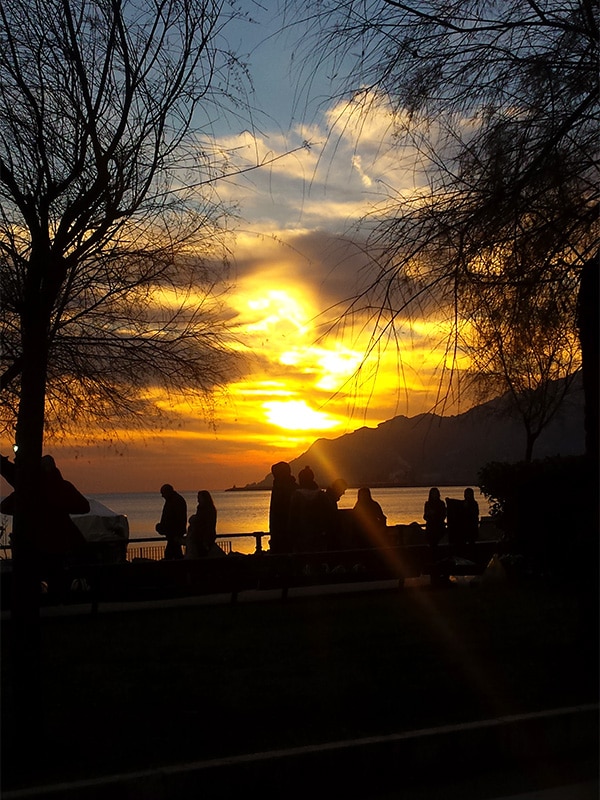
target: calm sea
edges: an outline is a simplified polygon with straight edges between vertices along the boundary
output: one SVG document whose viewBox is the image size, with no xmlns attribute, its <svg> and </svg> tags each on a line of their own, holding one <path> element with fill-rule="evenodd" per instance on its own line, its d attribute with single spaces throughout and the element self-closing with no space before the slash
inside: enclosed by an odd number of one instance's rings
<svg viewBox="0 0 600 800">
<path fill-rule="evenodd" d="M 224 535 L 268 531 L 268 520 L 270 492 L 266 491 L 235 492 L 215 491 L 211 493 L 217 509 L 217 534 Z M 91 495 L 118 514 L 125 514 L 128 518 L 131 539 L 149 537 L 164 540 L 155 533 L 155 525 L 160 518 L 164 499 L 157 493 L 105 494 Z M 396 488 L 372 489 L 372 497 L 380 503 L 390 525 L 423 522 L 423 506 L 428 494 L 428 487 L 404 487 Z M 234 540 L 233 549 L 243 553 L 255 552 L 255 538 L 250 536 Z M 441 497 L 463 498 L 464 486 L 440 487 Z M 357 489 L 349 489 L 339 502 L 339 508 L 352 508 L 356 501 Z M 196 492 L 184 493 L 188 506 L 188 517 L 194 512 L 196 507 Z M 487 501 L 474 486 L 482 517 L 488 514 Z M 266 538 L 262 547 L 268 547 Z"/>
</svg>

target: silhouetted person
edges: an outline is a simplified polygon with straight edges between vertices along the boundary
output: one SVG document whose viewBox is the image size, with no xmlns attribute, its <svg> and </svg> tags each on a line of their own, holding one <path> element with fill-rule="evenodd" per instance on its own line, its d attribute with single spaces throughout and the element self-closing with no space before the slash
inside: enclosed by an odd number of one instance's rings
<svg viewBox="0 0 600 800">
<path fill-rule="evenodd" d="M 472 544 L 477 540 L 479 533 L 479 507 L 474 494 L 474 490 L 470 487 L 464 489 L 464 498 L 463 503 L 464 513 L 465 539 L 468 544 Z"/>
<path fill-rule="evenodd" d="M 307 465 L 299 472 L 298 479 L 298 484 L 301 489 L 315 490 L 319 490 L 319 487 L 314 478 L 314 474 L 311 468 Z"/>
<path fill-rule="evenodd" d="M 88 499 L 80 493 L 72 483 L 64 479 L 52 456 L 46 455 L 41 458 L 41 489 L 42 495 L 39 499 L 43 509 L 43 524 L 39 530 L 30 532 L 31 542 L 35 551 L 42 556 L 80 555 L 86 550 L 86 539 L 71 518 L 70 514 L 89 514 L 90 506 Z M 5 456 L 1 457 L 1 473 L 10 485 L 15 486 L 16 466 Z M 14 492 L 2 500 L 0 507 L 1 513 L 10 515 L 14 514 L 15 494 Z"/>
<path fill-rule="evenodd" d="M 357 501 L 353 509 L 353 514 L 358 532 L 358 542 L 359 546 L 382 546 L 386 544 L 385 532 L 387 519 L 379 503 L 372 498 L 370 488 L 363 487 L 358 490 Z"/>
<path fill-rule="evenodd" d="M 197 505 L 196 512 L 190 517 L 188 531 L 186 538 L 186 559 L 192 559 L 202 558 L 209 555 L 216 543 L 216 533 L 217 511 L 210 493 L 206 490 L 200 490 L 197 494 Z"/>
<path fill-rule="evenodd" d="M 156 524 L 156 531 L 167 539 L 167 543 L 163 559 L 170 560 L 183 559 L 182 543 L 186 534 L 187 520 L 187 505 L 185 499 L 175 491 L 172 485 L 166 483 L 161 487 L 160 492 L 165 501 L 163 508 L 160 522 Z"/>
<path fill-rule="evenodd" d="M 474 496 L 473 489 L 467 488 L 464 492 L 464 499 L 460 500 L 446 497 L 447 517 L 447 530 L 449 543 L 452 547 L 453 555 L 466 555 L 466 546 L 471 544 L 477 539 L 479 522 L 479 508 Z"/>
<path fill-rule="evenodd" d="M 319 547 L 320 529 L 320 519 L 319 496 L 321 492 L 314 478 L 314 473 L 310 467 L 306 466 L 298 473 L 298 486 L 291 496 L 290 505 L 289 527 L 292 550 L 294 552 L 307 552 Z"/>
<path fill-rule="evenodd" d="M 286 462 L 281 461 L 271 466 L 273 478 L 269 512 L 270 551 L 274 553 L 289 553 L 292 549 L 290 529 L 290 512 L 291 498 L 297 487 L 296 480 L 292 474 L 290 465 Z"/>
<path fill-rule="evenodd" d="M 431 553 L 432 570 L 430 575 L 432 585 L 440 586 L 449 584 L 449 577 L 441 567 L 434 567 L 438 559 L 438 545 L 445 533 L 446 506 L 442 500 L 438 488 L 434 487 L 430 489 L 428 499 L 425 503 L 424 508 L 424 518 L 426 522 L 426 534 Z"/>
<path fill-rule="evenodd" d="M 445 533 L 446 506 L 442 499 L 438 488 L 434 487 L 429 490 L 428 500 L 425 503 L 423 516 L 426 523 L 426 534 L 428 542 L 433 549 L 437 546 Z"/>
<path fill-rule="evenodd" d="M 317 549 L 338 550 L 342 547 L 342 530 L 341 521 L 338 508 L 338 502 L 344 494 L 347 488 L 347 483 L 344 479 L 338 478 L 331 483 L 321 494 L 319 498 L 320 512 L 320 526 L 319 539 L 316 543 Z"/>
<path fill-rule="evenodd" d="M 30 531 L 25 543 L 12 541 L 13 550 L 20 548 L 27 553 L 27 557 L 37 573 L 39 580 L 43 579 L 47 581 L 48 593 L 61 598 L 69 588 L 64 583 L 64 567 L 66 563 L 81 563 L 88 559 L 88 545 L 83 535 L 71 518 L 70 514 L 89 514 L 90 506 L 88 499 L 78 491 L 72 483 L 64 479 L 52 456 L 46 455 L 41 458 L 40 488 L 41 494 L 39 501 L 42 508 L 41 524 L 36 530 Z M 1 457 L 1 473 L 8 483 L 15 485 L 16 467 L 6 456 Z M 15 506 L 15 491 L 5 498 L 0 505 L 0 513 L 13 515 Z"/>
</svg>

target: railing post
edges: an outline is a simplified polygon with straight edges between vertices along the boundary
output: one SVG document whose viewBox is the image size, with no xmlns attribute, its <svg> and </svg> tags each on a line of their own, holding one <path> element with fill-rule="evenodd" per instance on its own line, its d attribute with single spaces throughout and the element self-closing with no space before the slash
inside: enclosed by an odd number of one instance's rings
<svg viewBox="0 0 600 800">
<path fill-rule="evenodd" d="M 263 532 L 254 532 L 254 534 L 256 542 L 255 549 L 255 553 L 258 553 L 262 552 L 262 540 Z"/>
</svg>

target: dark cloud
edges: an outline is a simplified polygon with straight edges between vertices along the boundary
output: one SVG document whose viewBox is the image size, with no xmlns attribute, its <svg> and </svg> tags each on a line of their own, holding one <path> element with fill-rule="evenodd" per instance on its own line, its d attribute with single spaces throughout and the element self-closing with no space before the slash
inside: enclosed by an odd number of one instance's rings
<svg viewBox="0 0 600 800">
<path fill-rule="evenodd" d="M 288 285 L 302 283 L 309 287 L 322 299 L 323 308 L 342 302 L 356 294 L 364 284 L 370 261 L 364 242 L 337 235 L 322 229 L 303 232 L 285 232 L 272 237 L 264 236 L 257 237 L 256 252 L 249 252 L 246 246 L 236 250 L 235 269 L 238 281 L 252 276 L 260 280 L 268 273 L 281 273 Z"/>
</svg>

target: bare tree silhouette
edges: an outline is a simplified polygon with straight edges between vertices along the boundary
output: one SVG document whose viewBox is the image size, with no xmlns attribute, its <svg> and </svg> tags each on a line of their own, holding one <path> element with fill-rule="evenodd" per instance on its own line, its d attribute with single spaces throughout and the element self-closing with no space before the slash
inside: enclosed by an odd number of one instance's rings
<svg viewBox="0 0 600 800">
<path fill-rule="evenodd" d="M 415 188 L 403 192 L 387 185 L 387 198 L 364 223 L 371 230 L 366 249 L 368 264 L 365 281 L 345 309 L 345 316 L 371 321 L 373 354 L 388 342 L 395 348 L 410 309 L 445 309 L 455 334 L 447 343 L 449 356 L 458 352 L 470 323 L 477 322 L 483 296 L 490 315 L 503 315 L 507 296 L 518 290 L 533 297 L 538 289 L 556 298 L 555 311 L 576 334 L 572 297 L 577 292 L 584 263 L 597 269 L 598 231 L 598 5 L 588 0 L 508 2 L 400 2 L 396 0 L 328 1 L 307 12 L 290 10 L 292 23 L 308 31 L 297 48 L 304 49 L 304 86 L 316 65 L 326 68 L 334 83 L 332 97 L 348 100 L 337 125 L 346 125 L 350 113 L 358 123 L 383 105 L 390 117 L 390 133 L 399 158 L 411 158 L 419 180 Z M 528 348 L 555 335 L 555 322 L 542 313 L 530 315 L 526 302 L 511 311 L 522 315 L 519 325 L 536 323 L 540 335 L 529 337 Z M 594 316 L 597 297 L 581 296 L 581 314 Z M 452 367 L 446 373 L 445 392 L 455 376 Z"/>
<path fill-rule="evenodd" d="M 225 383 L 235 365 L 226 323 L 218 302 L 227 259 L 221 234 L 229 214 L 212 187 L 230 168 L 225 157 L 211 150 L 204 133 L 238 91 L 243 68 L 226 46 L 226 24 L 239 13 L 225 3 L 211 0 L 172 0 L 140 4 L 127 0 L 5 0 L 0 9 L 0 261 L 3 423 L 16 428 L 16 502 L 13 527 L 13 610 L 25 725 L 28 710 L 35 712 L 36 625 L 39 585 L 30 533 L 44 527 L 40 467 L 45 429 L 59 430 L 91 420 L 106 428 L 125 415 L 134 420 L 158 408 L 150 398 L 154 392 L 186 392 L 207 400 L 213 387 Z"/>
</svg>

